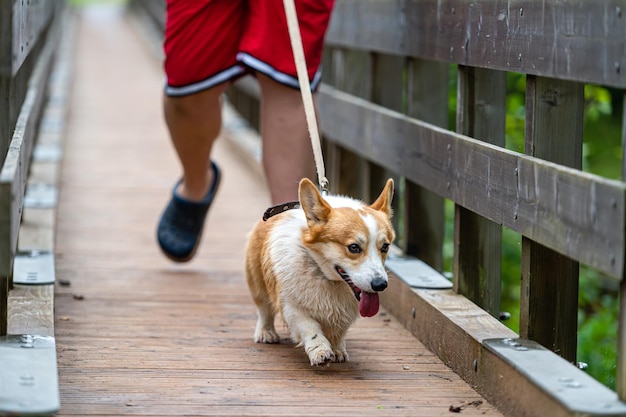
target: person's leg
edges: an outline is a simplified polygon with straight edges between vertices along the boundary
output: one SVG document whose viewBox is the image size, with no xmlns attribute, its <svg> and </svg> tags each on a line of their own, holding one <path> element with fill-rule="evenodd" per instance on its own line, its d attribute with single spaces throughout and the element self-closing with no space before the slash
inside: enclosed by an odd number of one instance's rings
<svg viewBox="0 0 626 417">
<path fill-rule="evenodd" d="M 284 202 L 298 199 L 298 186 L 300 179 L 305 177 L 315 180 L 315 163 L 306 121 L 303 103 L 300 91 L 279 83 L 262 74 L 258 74 L 258 78 L 261 88 L 261 135 L 263 139 L 263 164 L 266 174 L 270 190 L 272 204 L 279 204 Z"/>
<path fill-rule="evenodd" d="M 210 168 L 210 156 L 212 147 L 219 134 L 221 127 L 221 96 L 228 84 L 222 84 L 195 94 L 179 97 L 164 96 L 163 106 L 165 118 L 172 142 L 182 166 L 183 175 L 181 184 L 176 191 L 177 195 L 185 199 L 193 201 L 200 201 L 205 197 L 213 181 L 213 172 Z"/>
<path fill-rule="evenodd" d="M 315 163 L 313 155 L 288 31 L 283 0 L 258 0 L 249 2 L 249 14 L 246 27 L 241 38 L 237 60 L 256 72 L 261 88 L 261 133 L 263 140 L 263 163 L 270 189 L 272 204 L 278 204 L 298 198 L 298 181 L 304 177 L 315 178 Z M 323 42 L 334 0 L 298 0 L 296 4 L 303 46 L 312 90 L 315 90 L 319 84 L 321 75 L 321 65 Z"/>
<path fill-rule="evenodd" d="M 164 67 L 167 79 L 163 101 L 164 114 L 171 140 L 182 168 L 182 178 L 175 186 L 157 227 L 157 240 L 164 254 L 174 261 L 183 262 L 192 259 L 200 242 L 207 213 L 218 190 L 220 175 L 219 167 L 210 159 L 212 147 L 220 132 L 221 126 L 221 95 L 231 79 L 245 73 L 245 68 L 236 62 L 236 55 L 246 12 L 243 1 L 227 0 L 206 0 L 200 1 L 168 0 L 164 45 L 165 58 Z"/>
<path fill-rule="evenodd" d="M 212 146 L 218 136 L 221 126 L 221 103 L 220 94 L 226 88 L 219 85 L 204 91 L 180 97 L 165 96 L 163 101 L 165 117 L 171 139 L 182 167 L 183 176 L 172 192 L 171 198 L 162 215 L 157 230 L 157 238 L 164 255 L 177 262 L 185 262 L 191 260 L 199 245 L 207 213 L 213 201 L 219 186 L 220 174 L 219 168 L 210 158 Z"/>
</svg>

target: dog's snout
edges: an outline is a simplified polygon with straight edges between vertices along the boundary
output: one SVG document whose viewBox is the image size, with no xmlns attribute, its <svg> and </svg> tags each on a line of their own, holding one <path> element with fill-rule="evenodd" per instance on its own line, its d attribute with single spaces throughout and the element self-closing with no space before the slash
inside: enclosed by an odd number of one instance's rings
<svg viewBox="0 0 626 417">
<path fill-rule="evenodd" d="M 371 285 L 372 289 L 377 292 L 382 291 L 388 286 L 387 280 L 381 277 L 377 277 L 372 280 Z"/>
</svg>

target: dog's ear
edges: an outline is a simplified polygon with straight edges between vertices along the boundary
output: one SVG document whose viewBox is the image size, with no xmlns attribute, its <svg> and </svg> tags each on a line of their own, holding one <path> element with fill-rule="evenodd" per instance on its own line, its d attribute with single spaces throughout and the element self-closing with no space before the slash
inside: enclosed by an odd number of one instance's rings
<svg viewBox="0 0 626 417">
<path fill-rule="evenodd" d="M 392 217 L 392 213 L 393 211 L 391 206 L 394 192 L 394 183 L 393 179 L 389 178 L 386 183 L 386 184 L 381 193 L 374 203 L 370 207 L 376 210 L 384 212 L 388 217 Z"/>
<path fill-rule="evenodd" d="M 299 200 L 306 217 L 308 226 L 310 227 L 316 224 L 322 223 L 326 223 L 331 209 L 330 205 L 324 200 L 317 188 L 309 179 L 305 178 L 300 181 L 299 188 Z"/>
</svg>

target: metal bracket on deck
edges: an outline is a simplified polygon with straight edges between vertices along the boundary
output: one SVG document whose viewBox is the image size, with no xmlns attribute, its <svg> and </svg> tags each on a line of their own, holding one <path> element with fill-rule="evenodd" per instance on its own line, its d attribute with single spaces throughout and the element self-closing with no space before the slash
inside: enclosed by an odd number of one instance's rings
<svg viewBox="0 0 626 417">
<path fill-rule="evenodd" d="M 58 194 L 56 186 L 43 183 L 38 183 L 34 184 L 29 184 L 26 191 L 23 204 L 24 208 L 52 208 L 56 207 Z"/>
<path fill-rule="evenodd" d="M 427 264 L 417 258 L 411 256 L 390 254 L 386 261 L 385 266 L 398 277 L 408 284 L 411 288 L 432 289 L 448 289 L 452 288 L 453 284 L 441 274 Z"/>
<path fill-rule="evenodd" d="M 626 404 L 618 399 L 617 394 L 575 366 L 532 340 L 504 338 L 503 339 L 487 339 L 482 342 L 485 347 L 542 390 L 550 395 L 575 415 L 594 416 L 607 416 L 626 415 Z"/>
<path fill-rule="evenodd" d="M 33 150 L 33 160 L 41 162 L 59 162 L 62 156 L 62 147 L 58 144 L 37 144 Z"/>
<path fill-rule="evenodd" d="M 49 252 L 30 251 L 32 252 L 21 252 L 17 254 L 14 260 L 14 265 L 13 280 L 14 284 L 26 284 L 37 285 L 54 284 L 55 280 L 55 275 L 54 254 Z"/>
<path fill-rule="evenodd" d="M 2 372 L 0 376 L 0 414 L 5 415 L 36 416 L 47 415 L 53 415 L 60 407 L 55 341 L 54 337 L 33 335 L 13 335 L 9 336 L 0 336 L 0 368 Z"/>
</svg>

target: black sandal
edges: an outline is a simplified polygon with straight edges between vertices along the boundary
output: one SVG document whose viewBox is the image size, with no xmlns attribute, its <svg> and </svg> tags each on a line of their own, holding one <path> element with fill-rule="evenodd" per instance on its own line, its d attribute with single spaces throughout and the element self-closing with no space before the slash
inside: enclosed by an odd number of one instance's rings
<svg viewBox="0 0 626 417">
<path fill-rule="evenodd" d="M 175 193 L 181 181 L 175 185 L 172 194 L 172 198 L 168 204 L 160 220 L 157 231 L 158 242 L 164 254 L 173 261 L 180 262 L 186 262 L 192 259 L 198 247 L 200 242 L 207 213 L 218 189 L 221 177 L 220 171 L 217 165 L 211 161 L 213 172 L 213 183 L 204 199 L 198 202 L 190 201 L 180 197 Z"/>
</svg>

